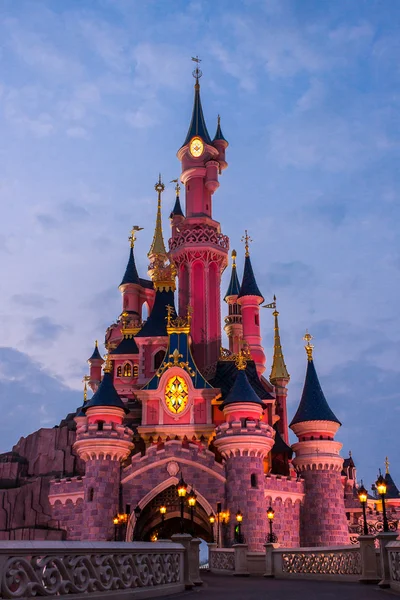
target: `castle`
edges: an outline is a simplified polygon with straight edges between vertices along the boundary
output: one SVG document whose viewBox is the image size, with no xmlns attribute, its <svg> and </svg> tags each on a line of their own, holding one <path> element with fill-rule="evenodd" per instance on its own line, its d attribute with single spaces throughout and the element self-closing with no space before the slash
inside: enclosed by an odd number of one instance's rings
<svg viewBox="0 0 400 600">
<path fill-rule="evenodd" d="M 232 254 L 230 283 L 225 295 L 225 328 L 230 348 L 221 348 L 221 276 L 229 262 L 229 240 L 213 217 L 213 197 L 226 164 L 227 144 L 219 120 L 214 138 L 209 135 L 200 100 L 200 71 L 196 68 L 192 117 L 185 140 L 177 153 L 182 169 L 180 179 L 186 195 L 183 208 L 177 181 L 175 203 L 170 214 L 171 236 L 166 249 L 160 211 L 164 186 L 160 178 L 156 184 L 157 210 L 154 237 L 148 254 L 150 279 L 140 278 L 135 262 L 135 240 L 140 227 L 132 228 L 128 263 L 119 288 L 123 300 L 120 318 L 107 329 L 105 339 L 107 354 L 103 359 L 97 344 L 89 360 L 90 372 L 86 379 L 94 395 L 88 399 L 86 384 L 83 405 L 53 429 L 42 429 L 21 440 L 11 451 L 0 456 L 0 539 L 152 540 L 179 532 L 181 527 L 207 541 L 217 540 L 220 545 L 231 545 L 237 537 L 236 514 L 242 514 L 241 531 L 250 551 L 262 551 L 268 534 L 267 508 L 274 507 L 274 533 L 283 547 L 349 545 L 349 520 L 362 512 L 355 498 L 355 473 L 353 460 L 344 463 L 335 435 L 341 425 L 324 396 L 315 367 L 310 335 L 306 333 L 306 373 L 302 398 L 289 425 L 286 405 L 289 377 L 282 350 L 276 302 L 266 305 L 273 310 L 275 327 L 272 365 L 269 379 L 265 378 L 266 360 L 260 331 L 260 307 L 265 303 L 253 272 L 247 231 L 244 236 L 245 250 L 243 277 L 238 276 L 235 250 Z M 185 481 L 196 502 L 194 512 L 180 500 L 176 487 Z M 291 428 L 299 440 L 290 447 L 287 427 Z M 148 318 L 141 320 L 147 307 Z"/>
</svg>

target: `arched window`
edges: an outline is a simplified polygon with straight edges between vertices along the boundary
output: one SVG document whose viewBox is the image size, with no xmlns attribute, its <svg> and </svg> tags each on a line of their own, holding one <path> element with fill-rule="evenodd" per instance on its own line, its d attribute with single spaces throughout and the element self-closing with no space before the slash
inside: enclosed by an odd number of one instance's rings
<svg viewBox="0 0 400 600">
<path fill-rule="evenodd" d="M 147 302 L 146 301 L 142 304 L 141 311 L 141 315 L 142 321 L 146 321 L 148 319 L 149 315 L 149 306 Z"/>
<path fill-rule="evenodd" d="M 251 475 L 251 487 L 253 488 L 257 488 L 258 484 L 257 477 L 257 475 L 253 473 Z"/>
<path fill-rule="evenodd" d="M 89 488 L 88 495 L 88 502 L 92 502 L 94 499 L 94 490 L 93 488 Z"/>
<path fill-rule="evenodd" d="M 117 367 L 117 377 L 121 377 L 122 375 L 122 367 L 121 365 Z"/>
<path fill-rule="evenodd" d="M 126 377 L 131 377 L 132 375 L 132 367 L 130 363 L 125 363 L 123 369 L 123 376 Z"/>
<path fill-rule="evenodd" d="M 160 366 L 164 358 L 165 354 L 165 350 L 163 349 L 162 349 L 155 353 L 153 360 L 154 370 L 157 370 Z"/>
</svg>

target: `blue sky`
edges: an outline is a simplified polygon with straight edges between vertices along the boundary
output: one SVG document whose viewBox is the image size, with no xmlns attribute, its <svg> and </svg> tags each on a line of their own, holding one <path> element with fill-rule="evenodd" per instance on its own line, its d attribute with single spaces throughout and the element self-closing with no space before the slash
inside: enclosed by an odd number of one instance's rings
<svg viewBox="0 0 400 600">
<path fill-rule="evenodd" d="M 246 226 L 254 241 L 251 252 L 258 283 L 267 301 L 277 294 L 284 354 L 291 377 L 288 414 L 292 417 L 300 397 L 306 364 L 302 338 L 307 327 L 314 336 L 316 365 L 325 394 L 343 425 L 338 437 L 344 444 L 343 455 L 351 449 L 360 475 L 369 484 L 388 453 L 392 473 L 400 485 L 399 443 L 400 323 L 398 312 L 400 256 L 399 238 L 400 56 L 399 26 L 400 4 L 395 1 L 223 1 L 70 0 L 66 2 L 1 0 L 0 9 L 0 285 L 0 391 L 2 451 L 38 426 L 51 426 L 81 402 L 81 380 L 95 338 L 102 339 L 105 328 L 120 313 L 119 283 L 127 261 L 129 228 L 134 224 L 142 225 L 136 251 L 140 275 L 146 274 L 146 256 L 152 235 L 156 200 L 153 187 L 160 170 L 166 183 L 180 174 L 176 152 L 184 140 L 190 119 L 193 91 L 191 55 L 203 58 L 202 101 L 210 133 L 214 133 L 218 112 L 228 141 L 228 167 L 214 201 L 214 213 L 239 254 L 238 263 L 242 266 L 241 234 Z M 273 341 L 272 315 L 267 310 L 262 315 L 264 343 L 269 359 Z M 173 197 L 172 184 L 163 195 L 166 238 Z"/>
</svg>

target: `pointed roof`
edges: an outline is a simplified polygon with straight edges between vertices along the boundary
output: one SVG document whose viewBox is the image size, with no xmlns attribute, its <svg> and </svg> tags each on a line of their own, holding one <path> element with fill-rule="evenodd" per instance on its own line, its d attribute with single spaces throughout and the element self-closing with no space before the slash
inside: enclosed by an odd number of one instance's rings
<svg viewBox="0 0 400 600">
<path fill-rule="evenodd" d="M 281 344 L 278 320 L 279 312 L 277 311 L 275 305 L 275 309 L 273 313 L 274 319 L 274 350 L 273 359 L 270 377 L 270 381 L 272 382 L 278 379 L 285 379 L 290 380 L 290 376 L 287 370 L 284 358 Z M 276 306 L 276 298 L 274 295 L 274 302 Z"/>
<path fill-rule="evenodd" d="M 233 386 L 239 372 L 236 367 L 234 360 L 218 360 L 215 374 L 210 381 L 211 385 L 216 388 L 220 388 L 222 401 L 228 396 L 228 394 Z M 273 397 L 263 386 L 258 375 L 254 360 L 248 360 L 245 371 L 247 377 L 253 389 L 261 400 L 273 399 Z"/>
<path fill-rule="evenodd" d="M 260 405 L 264 407 L 264 404 L 252 387 L 247 377 L 245 370 L 239 370 L 235 381 L 230 391 L 223 402 L 220 406 L 221 411 L 226 405 L 238 403 L 251 403 Z"/>
<path fill-rule="evenodd" d="M 261 297 L 263 302 L 264 299 L 258 287 L 254 274 L 250 258 L 250 254 L 246 253 L 243 277 L 238 297 L 240 298 L 246 296 L 256 296 Z"/>
<path fill-rule="evenodd" d="M 192 115 L 191 121 L 186 138 L 182 146 L 187 145 L 193 137 L 197 136 L 201 137 L 204 142 L 211 145 L 212 142 L 207 129 L 203 113 L 201 101 L 200 96 L 200 85 L 197 78 L 194 88 L 195 89 L 193 110 Z"/>
<path fill-rule="evenodd" d="M 153 238 L 152 243 L 150 249 L 148 253 L 148 257 L 155 255 L 162 255 L 166 257 L 167 253 L 164 242 L 162 228 L 161 200 L 161 195 L 165 188 L 165 187 L 161 180 L 161 175 L 160 173 L 158 182 L 155 185 L 155 190 L 157 191 L 158 195 L 157 211 L 155 229 Z"/>
<path fill-rule="evenodd" d="M 157 290 L 155 296 L 155 301 L 150 315 L 144 324 L 141 330 L 137 333 L 136 337 L 146 337 L 167 336 L 167 306 L 173 306 L 173 318 L 177 317 L 174 305 L 174 293 L 170 288 L 168 291 L 162 290 Z"/>
<path fill-rule="evenodd" d="M 272 426 L 275 431 L 275 442 L 272 448 L 272 454 L 287 454 L 289 459 L 292 458 L 293 452 L 292 448 L 286 443 L 280 433 L 276 423 Z"/>
<path fill-rule="evenodd" d="M 236 257 L 237 253 L 234 249 L 231 256 L 232 258 L 232 268 L 230 282 L 226 293 L 224 299 L 226 302 L 227 297 L 231 296 L 238 295 L 240 291 L 240 287 L 239 280 L 237 274 L 236 261 Z"/>
<path fill-rule="evenodd" d="M 139 275 L 136 267 L 133 249 L 131 246 L 130 250 L 129 257 L 125 273 L 121 282 L 120 285 L 129 284 L 136 284 L 140 285 Z"/>
<path fill-rule="evenodd" d="M 306 421 L 329 421 L 341 424 L 329 406 L 325 397 L 318 379 L 312 356 L 308 361 L 304 387 L 300 403 L 296 413 L 289 426 Z"/>
<path fill-rule="evenodd" d="M 174 206 L 170 214 L 170 218 L 172 218 L 175 216 L 180 216 L 184 217 L 184 214 L 181 207 L 179 194 L 177 194 Z"/>
<path fill-rule="evenodd" d="M 97 390 L 93 396 L 84 406 L 82 410 L 86 412 L 88 408 L 97 407 L 112 407 L 121 408 L 128 412 L 125 406 L 117 392 L 113 384 L 111 372 L 105 372 L 102 380 Z"/>
<path fill-rule="evenodd" d="M 103 360 L 98 348 L 98 342 L 96 339 L 94 350 L 91 356 L 88 360 L 88 361 L 95 360 Z"/>
<path fill-rule="evenodd" d="M 385 478 L 385 479 L 387 486 L 386 499 L 391 499 L 400 498 L 400 493 L 390 473 L 386 473 Z"/>
<path fill-rule="evenodd" d="M 219 140 L 224 141 L 227 143 L 228 143 L 226 139 L 224 138 L 221 127 L 220 122 L 220 115 L 218 115 L 217 128 L 213 141 L 213 142 Z"/>
<path fill-rule="evenodd" d="M 124 354 L 138 354 L 139 350 L 134 338 L 132 335 L 124 335 L 123 339 L 119 344 L 116 349 L 111 352 L 113 355 Z"/>
</svg>

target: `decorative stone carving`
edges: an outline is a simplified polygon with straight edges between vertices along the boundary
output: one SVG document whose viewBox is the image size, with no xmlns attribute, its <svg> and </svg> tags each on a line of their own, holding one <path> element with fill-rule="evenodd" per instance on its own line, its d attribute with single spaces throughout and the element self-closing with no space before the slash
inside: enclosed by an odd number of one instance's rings
<svg viewBox="0 0 400 600">
<path fill-rule="evenodd" d="M 172 477 L 176 476 L 179 471 L 179 466 L 177 462 L 175 461 L 170 461 L 167 465 L 167 470 L 168 474 Z"/>
<path fill-rule="evenodd" d="M 328 549 L 324 551 L 302 552 L 286 552 L 282 554 L 282 569 L 284 573 L 299 574 L 347 575 L 361 575 L 362 570 L 361 559 L 361 554 L 359 549 L 350 548 L 349 550 L 328 551 Z"/>
<path fill-rule="evenodd" d="M 235 571 L 235 555 L 233 550 L 229 551 L 215 549 L 210 552 L 210 569 L 222 570 Z"/>
</svg>

